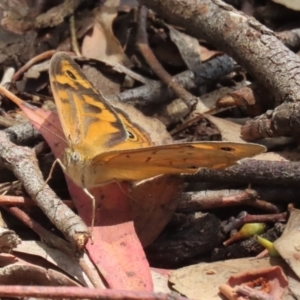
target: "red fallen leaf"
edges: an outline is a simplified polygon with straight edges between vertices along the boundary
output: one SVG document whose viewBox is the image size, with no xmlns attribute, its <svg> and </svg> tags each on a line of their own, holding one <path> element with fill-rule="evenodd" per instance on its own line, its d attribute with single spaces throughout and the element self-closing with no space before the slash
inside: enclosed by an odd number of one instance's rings
<svg viewBox="0 0 300 300">
<path fill-rule="evenodd" d="M 96 199 L 96 210 L 95 225 L 93 231 L 93 235 L 94 245 L 90 241 L 86 247 L 92 260 L 95 264 L 111 288 L 121 288 L 125 290 L 130 290 L 151 291 L 153 288 L 151 275 L 149 265 L 140 242 L 136 234 L 132 218 L 130 202 L 126 194 L 126 186 L 117 183 L 114 183 L 90 190 Z M 92 206 L 91 200 L 84 194 L 83 190 L 75 185 L 71 180 L 67 180 L 70 193 L 80 216 L 87 224 L 91 224 Z"/>
<path fill-rule="evenodd" d="M 224 295 L 231 300 L 244 300 L 249 299 L 248 295 L 260 294 L 266 297 L 266 299 L 269 295 L 273 299 L 281 299 L 285 291 L 288 286 L 288 281 L 281 267 L 277 266 L 272 267 L 249 270 L 242 273 L 236 274 L 230 277 L 226 284 L 222 284 L 219 288 L 220 292 Z"/>
<path fill-rule="evenodd" d="M 0 266 L 3 267 L 7 265 L 10 265 L 14 263 L 18 262 L 18 258 L 14 255 L 9 253 L 1 253 L 0 256 Z"/>
<path fill-rule="evenodd" d="M 149 266 L 142 247 L 138 238 L 135 232 L 131 214 L 130 202 L 126 193 L 126 186 L 114 183 L 93 189 L 92 192 L 96 200 L 96 212 L 95 225 L 93 231 L 93 236 L 94 244 L 88 243 L 87 248 L 91 258 L 111 288 L 116 288 L 126 290 L 136 290 L 151 291 L 153 288 L 151 275 Z M 64 149 L 67 145 L 60 125 L 58 116 L 54 113 L 40 108 L 33 107 L 14 95 L 7 95 L 12 101 L 16 103 L 46 140 L 56 158 L 60 158 Z M 67 177 L 68 188 L 78 212 L 87 225 L 91 224 L 92 208 L 91 199 L 85 194 L 81 188 L 77 186 Z"/>
</svg>

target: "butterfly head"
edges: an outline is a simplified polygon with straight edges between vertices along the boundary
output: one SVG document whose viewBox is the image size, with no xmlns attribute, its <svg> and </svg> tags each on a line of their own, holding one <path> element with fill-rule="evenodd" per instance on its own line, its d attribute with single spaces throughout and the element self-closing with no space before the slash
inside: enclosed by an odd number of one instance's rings
<svg viewBox="0 0 300 300">
<path fill-rule="evenodd" d="M 85 187 L 84 176 L 83 177 L 85 163 L 83 158 L 81 154 L 77 151 L 71 148 L 67 148 L 63 153 L 62 160 L 62 162 L 65 168 L 65 172 L 67 173 L 69 177 L 71 177 L 74 182 L 79 186 Z"/>
<path fill-rule="evenodd" d="M 72 165 L 78 165 L 82 164 L 83 160 L 83 159 L 80 153 L 77 151 L 71 148 L 66 148 L 63 154 L 62 160 L 64 164 L 65 167 L 67 168 Z"/>
</svg>

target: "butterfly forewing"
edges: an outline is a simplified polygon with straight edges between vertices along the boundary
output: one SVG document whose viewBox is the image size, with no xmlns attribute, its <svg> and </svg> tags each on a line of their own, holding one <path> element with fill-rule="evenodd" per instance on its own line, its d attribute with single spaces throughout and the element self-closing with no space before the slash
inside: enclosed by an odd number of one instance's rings
<svg viewBox="0 0 300 300">
<path fill-rule="evenodd" d="M 71 146 L 78 145 L 78 150 L 81 149 L 87 153 L 90 158 L 127 139 L 127 133 L 121 120 L 112 108 L 87 79 L 78 66 L 69 56 L 63 53 L 58 53 L 53 56 L 50 66 L 50 72 L 51 84 L 53 93 L 62 125 L 66 138 Z"/>
</svg>

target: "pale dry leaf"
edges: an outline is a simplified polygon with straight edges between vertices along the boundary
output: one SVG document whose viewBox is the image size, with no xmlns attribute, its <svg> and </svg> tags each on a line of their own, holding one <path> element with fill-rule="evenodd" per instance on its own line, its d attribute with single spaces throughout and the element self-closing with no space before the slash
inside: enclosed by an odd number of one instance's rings
<svg viewBox="0 0 300 300">
<path fill-rule="evenodd" d="M 50 286 L 48 285 L 59 286 L 61 285 L 66 286 L 80 286 L 77 282 L 72 280 L 67 276 L 57 271 L 48 268 L 44 268 L 37 266 L 29 264 L 13 264 L 0 269 L 0 284 L 5 285 L 33 285 Z"/>
<path fill-rule="evenodd" d="M 201 45 L 200 48 L 200 52 L 201 60 L 204 62 L 216 56 L 222 55 L 223 53 L 219 51 L 211 50 Z"/>
<path fill-rule="evenodd" d="M 241 125 L 235 123 L 227 120 L 209 115 L 204 115 L 204 117 L 210 121 L 210 122 L 216 126 L 220 133 L 222 138 L 222 141 L 227 141 L 241 143 L 246 143 L 245 141 L 241 139 L 240 134 L 241 129 Z"/>
<path fill-rule="evenodd" d="M 159 106 L 158 107 L 154 116 L 156 117 L 167 126 L 168 126 L 177 122 L 187 115 L 190 112 L 186 104 L 182 100 L 178 98 L 166 105 L 166 104 Z M 216 104 L 221 97 L 223 97 L 229 93 L 233 92 L 233 88 L 224 87 L 204 95 L 199 98 L 194 110 L 190 116 L 192 118 L 200 114 L 211 113 L 215 113 L 223 111 L 229 108 L 217 107 Z M 245 85 L 244 81 L 236 86 L 238 88 L 242 87 Z"/>
<path fill-rule="evenodd" d="M 197 103 L 195 108 L 192 114 L 194 114 L 193 115 L 201 113 L 200 114 L 211 112 L 215 113 L 220 112 L 226 110 L 223 108 L 217 107 L 216 105 L 219 99 L 230 93 L 231 93 L 236 89 L 240 89 L 241 88 L 246 85 L 245 81 L 242 82 L 237 84 L 235 88 L 235 89 L 234 89 L 226 87 L 221 88 L 201 96 L 201 103 L 200 101 Z"/>
<path fill-rule="evenodd" d="M 171 41 L 172 39 L 173 43 L 175 43 L 180 53 L 182 58 L 189 69 L 194 72 L 198 72 L 202 65 L 200 54 L 200 48 L 199 43 L 197 39 L 177 30 L 172 26 L 166 26 L 169 28 Z"/>
<path fill-rule="evenodd" d="M 280 254 L 282 258 L 286 261 L 296 274 L 299 280 L 300 276 L 300 237 L 299 230 L 300 210 L 293 208 L 290 212 L 290 216 L 287 224 L 283 233 L 280 238 L 277 239 L 274 243 L 275 248 Z"/>
<path fill-rule="evenodd" d="M 50 64 L 50 60 L 47 60 L 43 62 L 38 64 L 33 65 L 28 71 L 24 73 L 24 76 L 27 78 L 32 78 L 36 79 L 40 77 L 40 73 L 43 72 L 48 72 Z"/>
<path fill-rule="evenodd" d="M 70 257 L 61 251 L 60 250 L 49 247 L 43 243 L 36 241 L 25 241 L 14 249 L 14 253 L 23 253 L 27 254 L 41 257 L 70 275 L 80 282 L 85 286 L 93 287 L 93 285 L 84 273 L 79 265 L 74 259 L 75 258 Z M 86 254 L 85 253 L 84 258 L 87 264 L 89 264 L 91 268 L 94 268 L 93 264 L 91 263 Z"/>
<path fill-rule="evenodd" d="M 300 161 L 300 155 L 299 150 L 295 149 L 297 150 L 288 150 L 275 152 L 279 155 L 280 158 L 281 156 L 282 161 L 290 161 L 294 162 L 296 161 Z"/>
<path fill-rule="evenodd" d="M 101 69 L 100 70 L 90 65 L 84 65 L 82 69 L 89 81 L 95 86 L 97 90 L 101 91 L 102 95 L 106 96 L 109 95 L 115 95 L 119 93 L 123 80 L 123 76 L 119 74 L 105 72 L 105 70 Z"/>
<path fill-rule="evenodd" d="M 117 63 L 126 65 L 130 65 L 130 61 L 125 54 L 119 42 L 115 36 L 112 29 L 112 24 L 114 20 L 118 13 L 119 0 L 107 0 L 101 7 L 94 10 L 95 19 L 95 23 L 93 27 L 89 33 L 84 37 L 81 51 L 83 56 L 90 58 L 96 59 L 104 62 L 108 62 L 112 64 Z"/>
<path fill-rule="evenodd" d="M 289 160 L 285 158 L 278 153 L 272 152 L 268 152 L 266 153 L 262 153 L 256 156 L 255 155 L 255 159 L 259 160 L 268 161 L 284 161 L 282 162 L 287 161 L 285 162 L 289 161 Z"/>
<path fill-rule="evenodd" d="M 166 126 L 177 123 L 181 120 L 186 116 L 187 116 L 190 111 L 186 103 L 179 98 L 177 98 L 170 103 L 168 104 L 161 105 L 157 108 L 155 113 L 153 116 L 155 117 L 159 120 Z"/>
<path fill-rule="evenodd" d="M 168 275 L 161 274 L 161 273 L 154 269 L 151 269 L 151 273 L 153 282 L 154 290 L 155 293 L 163 293 L 168 294 L 172 292 L 168 284 Z"/>
<path fill-rule="evenodd" d="M 282 5 L 286 7 L 296 11 L 300 11 L 300 4 L 299 0 L 271 0 L 274 2 Z"/>
</svg>

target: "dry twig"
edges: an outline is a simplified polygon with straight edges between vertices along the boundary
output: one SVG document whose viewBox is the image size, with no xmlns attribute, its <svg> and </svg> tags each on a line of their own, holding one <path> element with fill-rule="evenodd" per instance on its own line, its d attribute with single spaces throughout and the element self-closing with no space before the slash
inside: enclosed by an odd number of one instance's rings
<svg viewBox="0 0 300 300">
<path fill-rule="evenodd" d="M 142 6 L 139 11 L 139 19 L 137 39 L 137 46 L 140 51 L 147 62 L 151 68 L 160 79 L 175 92 L 176 95 L 183 100 L 190 110 L 196 101 L 196 97 L 191 94 L 178 82 L 164 69 L 155 56 L 149 46 L 148 41 L 148 36 L 146 31 L 147 13 L 148 11 L 146 7 Z"/>
<path fill-rule="evenodd" d="M 274 205 L 265 201 L 258 199 L 258 193 L 254 190 L 247 189 L 245 190 L 225 190 L 211 191 L 189 192 L 184 193 L 178 206 L 177 210 L 182 212 L 199 211 L 216 208 L 240 205 L 246 205 L 270 212 L 271 213 L 278 213 L 278 208 Z"/>
<path fill-rule="evenodd" d="M 263 161 L 251 159 L 245 159 L 239 164 L 231 167 L 225 170 L 221 170 L 201 169 L 196 175 L 189 177 L 189 180 L 204 182 L 204 181 L 219 182 L 251 183 L 255 183 L 267 185 L 273 184 L 283 186 L 292 186 L 297 187 L 300 183 L 300 162 Z"/>
<path fill-rule="evenodd" d="M 89 230 L 79 216 L 78 216 L 62 202 L 48 186 L 44 186 L 44 181 L 40 171 L 33 151 L 26 147 L 21 147 L 14 144 L 9 141 L 5 133 L 0 132 L 0 161 L 1 165 L 6 167 L 11 170 L 14 174 L 22 183 L 27 192 L 48 217 L 51 221 L 64 235 L 77 249 L 82 249 L 86 243 L 89 237 Z"/>
<path fill-rule="evenodd" d="M 189 71 L 183 72 L 173 77 L 173 81 L 182 85 L 186 90 L 196 89 L 208 83 L 214 82 L 233 71 L 233 60 L 226 55 L 225 55 L 214 58 L 207 62 L 202 64 L 202 68 L 196 73 Z M 153 81 L 152 83 L 136 88 L 125 91 L 117 95 L 112 95 L 107 97 L 109 101 L 118 101 L 135 104 L 142 106 L 158 103 L 167 102 L 168 100 L 176 98 L 176 95 L 172 89 L 164 83 L 157 81 Z"/>
</svg>

